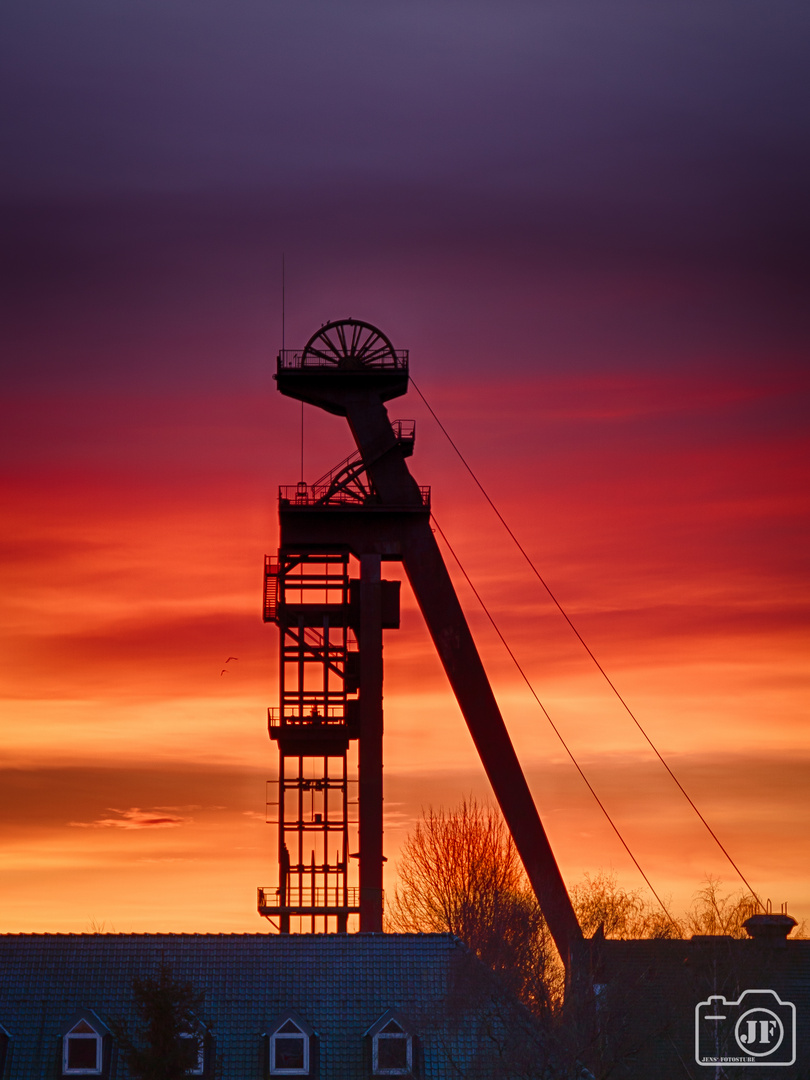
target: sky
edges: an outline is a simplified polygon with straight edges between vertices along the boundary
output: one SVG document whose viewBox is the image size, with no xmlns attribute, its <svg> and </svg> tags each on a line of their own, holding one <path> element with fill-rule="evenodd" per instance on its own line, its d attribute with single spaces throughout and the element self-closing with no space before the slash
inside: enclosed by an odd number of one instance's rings
<svg viewBox="0 0 810 1080">
<path fill-rule="evenodd" d="M 301 411 L 272 382 L 277 348 L 301 346 L 324 321 L 352 316 L 375 324 L 409 354 L 412 378 L 646 731 L 758 894 L 810 921 L 810 733 L 808 729 L 808 173 L 807 4 L 741 0 L 385 3 L 264 0 L 6 0 L 0 8 L 0 213 L 3 231 L 2 402 L 2 722 L 0 726 L 0 931 L 263 931 L 254 890 L 275 880 L 273 829 L 265 823 L 266 783 L 276 768 L 264 710 L 277 702 L 277 630 L 261 621 L 262 556 L 277 549 L 276 489 L 301 477 Z M 389 412 L 418 422 L 412 473 L 432 488 L 433 512 L 551 716 L 655 888 L 679 912 L 710 875 L 733 893 L 741 884 L 528 568 L 414 389 Z M 423 810 L 487 796 L 487 781 L 407 588 L 400 631 L 386 632 L 385 889 L 394 890 L 398 849 Z M 628 889 L 644 884 L 513 666 L 448 552 L 449 566 L 565 880 L 610 869 Z M 311 483 L 353 449 L 345 422 L 307 407 L 303 421 L 304 475 Z"/>
</svg>

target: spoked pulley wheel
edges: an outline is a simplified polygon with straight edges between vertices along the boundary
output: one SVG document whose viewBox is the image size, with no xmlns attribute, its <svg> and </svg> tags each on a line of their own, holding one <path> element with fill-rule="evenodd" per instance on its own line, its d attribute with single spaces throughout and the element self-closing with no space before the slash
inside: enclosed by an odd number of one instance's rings
<svg viewBox="0 0 810 1080">
<path fill-rule="evenodd" d="M 301 365 L 307 367 L 335 367 L 339 369 L 359 370 L 365 368 L 389 368 L 397 366 L 397 357 L 392 344 L 385 334 L 370 324 L 356 320 L 349 319 L 327 323 L 309 339 L 301 355 Z"/>
</svg>

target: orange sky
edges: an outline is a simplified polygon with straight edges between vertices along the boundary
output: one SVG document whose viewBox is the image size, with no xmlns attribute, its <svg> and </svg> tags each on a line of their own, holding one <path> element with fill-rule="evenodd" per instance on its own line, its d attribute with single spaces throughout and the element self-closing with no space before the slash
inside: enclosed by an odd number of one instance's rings
<svg viewBox="0 0 810 1080">
<path fill-rule="evenodd" d="M 21 464 L 6 480 L 10 526 L 6 553 L 1 881 L 4 930 L 77 930 L 99 923 L 120 930 L 258 930 L 253 889 L 274 879 L 272 828 L 264 824 L 265 780 L 273 774 L 275 752 L 264 732 L 264 709 L 275 702 L 276 630 L 260 619 L 261 556 L 276 547 L 275 487 L 298 477 L 299 406 L 272 393 L 270 379 L 262 395 L 163 400 L 109 396 L 22 402 L 8 420 L 20 445 L 35 430 L 48 433 L 49 462 Z M 753 401 L 762 410 L 785 390 L 753 385 L 728 391 L 706 379 L 631 379 L 585 385 L 564 379 L 479 382 L 463 394 L 426 376 L 418 381 L 579 628 L 754 887 L 801 918 L 809 916 L 805 600 L 793 586 L 805 553 L 798 542 L 806 455 L 795 436 L 771 437 L 766 446 L 715 434 Z M 735 878 L 507 539 L 413 392 L 390 415 L 417 417 L 417 449 L 410 466 L 420 482 L 432 482 L 435 514 L 533 680 L 533 684 L 656 888 L 680 910 L 709 873 L 736 887 Z M 486 798 L 486 781 L 408 591 L 401 629 L 386 640 L 386 800 L 387 886 L 391 889 L 398 845 L 426 804 L 451 806 L 471 791 Z M 566 879 L 612 866 L 630 888 L 640 881 L 448 558 L 504 714 Z M 345 455 L 349 436 L 334 419 L 307 409 L 306 472 L 312 479 Z M 700 445 L 676 447 L 685 423 Z"/>
<path fill-rule="evenodd" d="M 276 628 L 261 623 L 262 558 L 277 547 L 276 487 L 299 480 L 300 411 L 271 382 L 276 349 L 302 345 L 323 322 L 348 317 L 372 321 L 411 354 L 411 373 L 595 653 L 756 889 L 810 921 L 808 673 L 808 273 L 807 7 L 726 3 L 494 4 L 377 4 L 162 3 L 40 5 L 12 0 L 0 5 L 0 95 L 15 104 L 4 124 L 0 199 L 3 317 L 0 321 L 0 636 L 0 930 L 261 930 L 254 889 L 273 881 L 274 836 L 265 822 L 265 783 L 275 767 L 264 711 L 276 702 Z M 708 874 L 738 884 L 494 519 L 414 392 L 390 411 L 418 422 L 413 475 L 433 488 L 434 513 L 656 888 L 681 910 Z M 397 849 L 422 808 L 487 793 L 482 771 L 407 590 L 401 630 L 386 639 L 386 888 L 393 888 Z M 640 882 L 451 562 L 450 568 L 566 879 L 612 867 L 629 888 Z M 353 449 L 344 421 L 306 409 L 305 476 L 311 483 Z"/>
</svg>

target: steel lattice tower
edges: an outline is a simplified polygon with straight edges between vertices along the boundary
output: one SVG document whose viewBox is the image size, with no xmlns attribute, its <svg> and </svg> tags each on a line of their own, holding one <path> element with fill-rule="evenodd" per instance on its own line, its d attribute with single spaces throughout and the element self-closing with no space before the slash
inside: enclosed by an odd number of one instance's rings
<svg viewBox="0 0 810 1080">
<path fill-rule="evenodd" d="M 276 377 L 279 392 L 347 419 L 358 450 L 317 482 L 279 489 L 280 550 L 277 557 L 266 560 L 265 619 L 278 624 L 280 641 L 280 697 L 278 710 L 270 710 L 270 736 L 279 745 L 278 817 L 279 885 L 259 891 L 259 910 L 288 932 L 292 916 L 303 916 L 312 929 L 348 929 L 350 916 L 359 916 L 360 931 L 381 931 L 383 910 L 382 745 L 383 629 L 399 626 L 399 583 L 382 579 L 382 562 L 402 564 L 561 956 L 566 963 L 583 938 L 555 860 L 431 528 L 429 489 L 418 486 L 405 464 L 414 447 L 414 423 L 389 420 L 384 402 L 407 393 L 409 356 L 371 324 L 348 320 L 323 325 L 302 350 L 279 353 Z M 355 783 L 357 816 L 353 817 Z"/>
</svg>

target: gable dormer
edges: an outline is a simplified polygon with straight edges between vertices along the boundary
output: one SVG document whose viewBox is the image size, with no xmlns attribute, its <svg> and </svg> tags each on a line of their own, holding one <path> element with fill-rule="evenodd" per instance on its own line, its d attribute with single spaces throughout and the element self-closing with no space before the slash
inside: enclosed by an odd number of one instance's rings
<svg viewBox="0 0 810 1080">
<path fill-rule="evenodd" d="M 389 1009 L 367 1030 L 366 1037 L 370 1043 L 371 1069 L 373 1076 L 389 1076 L 412 1077 L 416 1075 L 416 1036 L 410 1024 L 403 1015 L 393 1009 Z"/>
<path fill-rule="evenodd" d="M 84 1010 L 72 1016 L 61 1039 L 61 1076 L 66 1078 L 86 1076 L 105 1077 L 109 1074 L 109 1063 L 111 1044 L 111 1032 L 92 1010 Z"/>
<path fill-rule="evenodd" d="M 181 1031 L 179 1035 L 180 1044 L 186 1064 L 185 1075 L 209 1078 L 214 1075 L 216 1052 L 216 1047 L 214 1035 L 205 1024 L 195 1017 L 191 1016 L 187 1018 L 186 1030 Z"/>
<path fill-rule="evenodd" d="M 295 1013 L 288 1011 L 277 1018 L 265 1037 L 267 1050 L 268 1076 L 317 1076 L 317 1037 L 315 1031 L 305 1020 Z"/>
</svg>

